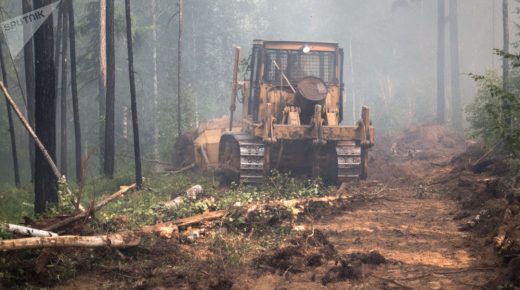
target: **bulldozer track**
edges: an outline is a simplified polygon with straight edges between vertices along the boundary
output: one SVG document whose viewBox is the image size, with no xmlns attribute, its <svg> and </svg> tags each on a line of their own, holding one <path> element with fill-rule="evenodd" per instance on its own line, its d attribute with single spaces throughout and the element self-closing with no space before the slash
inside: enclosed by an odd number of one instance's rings
<svg viewBox="0 0 520 290">
<path fill-rule="evenodd" d="M 361 170 L 361 147 L 357 146 L 355 141 L 343 141 L 336 144 L 337 166 L 337 174 L 338 182 L 340 183 L 359 179 Z"/>
<path fill-rule="evenodd" d="M 314 163 L 313 176 L 329 177 L 329 181 L 335 180 L 339 183 L 357 180 L 360 179 L 361 168 L 362 164 L 361 151 L 361 147 L 357 146 L 355 141 L 341 141 L 331 148 L 336 153 L 332 156 L 325 152 L 331 152 L 327 150 L 322 151 L 315 156 Z M 265 146 L 262 140 L 245 134 L 233 134 L 233 147 L 238 149 L 233 150 L 232 155 L 240 162 L 233 162 L 233 166 L 232 171 L 237 173 L 237 181 L 246 184 L 262 184 L 265 180 L 267 170 L 265 164 L 265 155 L 266 151 Z M 337 170 L 330 171 L 330 162 L 334 162 L 335 158 Z M 336 174 L 335 178 L 328 174 Z"/>
<path fill-rule="evenodd" d="M 260 184 L 264 182 L 265 171 L 264 168 L 264 145 L 262 141 L 257 138 L 252 137 L 248 135 L 242 134 L 237 134 L 234 138 L 238 141 L 240 152 L 240 166 L 239 170 L 240 174 L 240 182 L 243 183 L 256 184 Z"/>
</svg>

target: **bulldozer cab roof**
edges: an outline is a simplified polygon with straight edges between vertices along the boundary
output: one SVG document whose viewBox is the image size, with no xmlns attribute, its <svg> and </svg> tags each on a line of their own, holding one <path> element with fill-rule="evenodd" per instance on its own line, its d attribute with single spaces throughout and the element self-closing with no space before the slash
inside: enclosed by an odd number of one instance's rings
<svg viewBox="0 0 520 290">
<path fill-rule="evenodd" d="M 274 41 L 258 40 L 254 40 L 254 44 L 262 45 L 265 49 L 282 50 L 302 50 L 303 46 L 304 47 L 308 45 L 311 51 L 337 51 L 339 47 L 337 43 L 319 42 L 292 41 Z"/>
</svg>

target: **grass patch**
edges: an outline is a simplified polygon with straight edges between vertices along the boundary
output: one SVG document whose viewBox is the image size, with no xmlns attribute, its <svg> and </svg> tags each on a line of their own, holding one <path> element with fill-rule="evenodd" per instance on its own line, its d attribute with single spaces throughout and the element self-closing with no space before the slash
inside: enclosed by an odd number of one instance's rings
<svg viewBox="0 0 520 290">
<path fill-rule="evenodd" d="M 33 217 L 34 215 L 34 195 L 33 191 L 32 186 L 25 186 L 20 188 L 12 187 L 4 188 L 0 190 L 0 223 L 2 222 L 18 224 L 22 222 L 24 216 Z"/>
</svg>

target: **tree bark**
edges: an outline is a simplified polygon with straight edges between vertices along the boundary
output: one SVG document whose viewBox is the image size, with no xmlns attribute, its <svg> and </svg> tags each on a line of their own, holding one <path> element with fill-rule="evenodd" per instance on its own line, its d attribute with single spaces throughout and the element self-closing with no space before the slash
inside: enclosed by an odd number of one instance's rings
<svg viewBox="0 0 520 290">
<path fill-rule="evenodd" d="M 140 241 L 140 237 L 132 232 L 122 232 L 113 234 L 97 236 L 68 236 L 46 237 L 37 237 L 9 240 L 4 240 L 0 241 L 0 252 L 27 249 L 51 248 L 68 247 L 100 247 L 123 248 L 137 246 Z"/>
<path fill-rule="evenodd" d="M 458 8 L 458 0 L 451 0 L 449 4 L 450 4 L 450 43 L 451 71 L 451 75 L 452 113 L 452 123 L 455 130 L 462 133 L 463 127 L 463 118 L 461 101 L 460 78 L 459 51 Z"/>
<path fill-rule="evenodd" d="M 134 155 L 135 169 L 136 183 L 139 189 L 142 187 L 142 172 L 140 150 L 139 129 L 138 124 L 138 120 L 136 98 L 136 93 L 134 72 L 133 55 L 132 33 L 131 18 L 131 5 L 130 0 L 125 0 L 126 23 L 127 29 L 127 39 L 128 55 L 129 75 L 130 91 L 131 99 L 132 121 L 133 126 L 134 148 Z"/>
<path fill-rule="evenodd" d="M 159 92 L 158 69 L 158 61 L 157 48 L 158 44 L 157 33 L 157 0 L 152 0 L 152 48 L 153 70 L 153 107 L 155 112 L 157 112 L 159 108 L 158 104 Z M 153 114 L 153 121 L 153 159 L 159 160 L 159 137 L 158 114 Z M 158 171 L 158 166 L 155 166 L 155 171 Z"/>
<path fill-rule="evenodd" d="M 56 144 L 56 89 L 54 63 L 53 53 L 54 49 L 53 26 L 53 19 L 49 16 L 34 35 L 35 67 L 36 84 L 35 91 L 35 114 L 36 134 L 40 139 L 52 159 L 55 160 Z M 57 186 L 57 179 L 51 167 L 45 158 L 44 154 L 40 151 L 36 151 L 35 158 L 35 180 L 34 184 L 35 192 L 35 212 L 39 214 L 44 212 L 48 203 L 58 203 Z M 34 7 L 35 9 L 52 4 L 53 0 L 34 0 Z"/>
<path fill-rule="evenodd" d="M 509 15 L 508 0 L 503 0 L 502 4 L 503 22 L 503 52 L 507 55 L 509 52 L 509 45 L 510 47 L 509 38 Z M 502 69 L 503 69 L 502 77 L 503 85 L 503 90 L 508 92 L 509 86 L 509 69 L 510 71 L 509 58 L 503 57 Z M 502 107 L 504 122 L 505 126 L 511 127 L 512 119 L 510 113 L 510 105 L 504 100 Z"/>
<path fill-rule="evenodd" d="M 71 88 L 73 112 L 75 139 L 75 166 L 76 180 L 78 184 L 83 184 L 82 156 L 81 131 L 79 109 L 78 93 L 77 84 L 77 72 L 76 55 L 75 28 L 74 5 L 73 7 L 74 0 L 70 0 L 67 7 L 68 9 L 69 31 L 70 51 L 70 61 L 71 83 Z"/>
<path fill-rule="evenodd" d="M 56 28 L 54 32 L 54 60 L 55 68 L 54 66 L 55 74 L 55 89 L 57 93 L 59 90 L 60 62 L 60 54 L 62 53 L 60 44 L 63 37 L 63 9 L 59 7 L 58 12 L 58 19 L 57 17 L 58 22 Z"/>
<path fill-rule="evenodd" d="M 438 0 L 437 34 L 437 124 L 445 124 L 445 74 L 444 70 L 445 60 L 445 0 Z"/>
<path fill-rule="evenodd" d="M 14 178 L 15 183 L 16 187 L 20 187 L 21 185 L 19 170 L 18 158 L 16 142 L 16 137 L 13 120 L 11 107 L 10 107 L 8 102 L 6 100 L 6 105 L 7 113 L 11 143 L 11 148 L 13 164 Z M 0 62 L 2 73 L 2 78 L 5 86 L 8 87 L 7 72 L 5 65 L 2 46 L 0 42 Z"/>
<path fill-rule="evenodd" d="M 32 37 L 30 39 L 24 47 L 24 56 L 25 78 L 26 89 L 27 99 L 27 116 L 31 127 L 35 127 L 34 121 L 35 107 L 35 82 L 34 53 L 34 49 Z M 31 182 L 34 182 L 34 171 L 35 149 L 35 144 L 29 136 L 28 142 L 29 156 L 30 166 Z M 22 0 L 22 13 L 24 14 L 32 11 L 32 0 Z M 30 31 L 27 26 L 24 26 L 24 37 L 28 39 Z"/>
<path fill-rule="evenodd" d="M 114 0 L 108 0 L 106 8 L 106 33 L 107 41 L 106 39 L 107 55 L 107 79 L 106 96 L 105 131 L 104 166 L 104 176 L 111 179 L 114 177 L 115 159 L 115 58 L 114 35 Z"/>
<path fill-rule="evenodd" d="M 182 136 L 182 111 L 181 88 L 181 67 L 182 49 L 181 51 L 182 45 L 182 36 L 183 14 L 183 0 L 179 0 L 179 8 L 178 39 L 178 51 L 177 74 L 177 98 L 178 96 L 177 103 L 177 116 L 178 136 Z"/>
<path fill-rule="evenodd" d="M 60 169 L 61 173 L 67 176 L 68 168 L 68 164 L 67 159 L 68 155 L 67 136 L 67 93 L 68 85 L 67 68 L 68 60 L 67 56 L 68 46 L 68 41 L 67 37 L 69 33 L 68 26 L 68 14 L 66 8 L 67 7 L 63 7 L 63 34 L 61 38 L 62 43 L 61 52 L 61 81 L 60 104 Z"/>
<path fill-rule="evenodd" d="M 99 146 L 100 168 L 102 175 L 104 172 L 104 159 L 105 133 L 104 135 L 105 127 L 105 102 L 106 96 L 107 74 L 107 61 L 106 42 L 107 38 L 106 33 L 106 12 L 107 0 L 100 0 L 99 2 L 100 8 L 99 6 L 100 13 L 99 17 L 100 21 L 99 50 L 99 70 L 100 68 L 99 85 L 98 97 L 99 107 L 99 125 L 98 129 L 99 139 Z"/>
</svg>

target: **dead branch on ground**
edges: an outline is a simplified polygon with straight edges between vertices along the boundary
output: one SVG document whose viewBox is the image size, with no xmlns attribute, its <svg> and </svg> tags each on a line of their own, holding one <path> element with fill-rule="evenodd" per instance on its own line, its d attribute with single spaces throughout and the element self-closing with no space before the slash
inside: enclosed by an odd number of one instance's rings
<svg viewBox="0 0 520 290">
<path fill-rule="evenodd" d="M 44 228 L 44 230 L 49 231 L 55 230 L 63 227 L 73 222 L 86 218 L 103 207 L 110 202 L 124 195 L 128 191 L 132 189 L 136 188 L 136 184 L 133 184 L 129 186 L 121 186 L 119 191 L 105 198 L 101 201 L 85 212 L 82 212 L 74 216 L 65 219 L 59 222 Z"/>
</svg>

